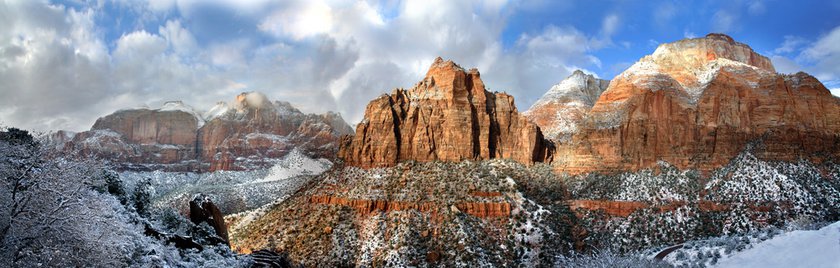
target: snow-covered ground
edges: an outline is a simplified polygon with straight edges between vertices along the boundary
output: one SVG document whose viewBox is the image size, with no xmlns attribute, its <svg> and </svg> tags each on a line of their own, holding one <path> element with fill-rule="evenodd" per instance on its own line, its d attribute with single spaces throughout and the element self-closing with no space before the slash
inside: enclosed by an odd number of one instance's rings
<svg viewBox="0 0 840 268">
<path fill-rule="evenodd" d="M 782 234 L 773 238 L 757 244 L 753 247 L 723 258 L 715 267 L 761 267 L 765 268 L 776 267 L 813 267 L 840 268 L 840 221 L 817 230 L 800 230 Z"/>
<path fill-rule="evenodd" d="M 299 150 L 295 149 L 286 156 L 278 163 L 269 170 L 268 175 L 264 178 L 255 182 L 256 183 L 261 182 L 278 181 L 305 175 L 317 175 L 329 169 L 333 164 L 328 160 L 323 158 L 315 159 L 308 157 Z"/>
<path fill-rule="evenodd" d="M 133 191 L 137 182 L 147 178 L 150 182 L 153 201 L 159 207 L 172 207 L 182 211 L 186 211 L 188 202 L 193 195 L 200 193 L 210 196 L 214 203 L 225 213 L 235 213 L 258 208 L 262 206 L 282 199 L 293 193 L 315 176 L 329 169 L 333 165 L 330 161 L 322 158 L 314 159 L 295 149 L 280 160 L 270 169 L 243 171 L 219 171 L 199 174 L 195 173 L 165 172 L 161 171 L 147 172 L 124 172 L 119 175 L 126 183 L 128 191 Z"/>
</svg>

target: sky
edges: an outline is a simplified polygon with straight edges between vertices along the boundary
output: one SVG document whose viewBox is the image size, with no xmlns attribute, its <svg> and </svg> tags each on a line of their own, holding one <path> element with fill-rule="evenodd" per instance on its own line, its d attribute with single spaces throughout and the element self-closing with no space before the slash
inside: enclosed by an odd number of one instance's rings
<svg viewBox="0 0 840 268">
<path fill-rule="evenodd" d="M 352 126 L 361 120 L 368 101 L 397 87 L 408 88 L 420 81 L 437 55 L 468 68 L 477 67 L 488 89 L 513 94 L 519 111 L 524 111 L 547 90 L 577 69 L 609 80 L 642 57 L 652 53 L 658 44 L 705 35 L 711 32 L 725 33 L 771 59 L 779 73 L 804 71 L 818 77 L 835 95 L 840 92 L 840 0 L 818 1 L 747 0 L 703 1 L 640 0 L 606 1 L 517 1 L 391 0 L 345 1 L 309 0 L 296 1 L 224 0 L 75 1 L 0 0 L 0 126 L 23 128 L 38 131 L 62 130 L 81 131 L 88 129 L 96 119 L 120 109 L 139 107 L 158 107 L 166 101 L 181 100 L 199 110 L 207 110 L 220 101 L 230 101 L 241 92 L 260 91 L 273 100 L 288 101 L 306 113 L 339 112 Z"/>
</svg>

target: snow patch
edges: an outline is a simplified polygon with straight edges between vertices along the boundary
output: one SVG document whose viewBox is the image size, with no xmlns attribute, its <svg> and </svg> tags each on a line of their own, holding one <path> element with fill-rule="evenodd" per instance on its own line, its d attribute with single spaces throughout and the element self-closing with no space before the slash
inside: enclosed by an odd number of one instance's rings
<svg viewBox="0 0 840 268">
<path fill-rule="evenodd" d="M 264 182 L 285 180 L 296 177 L 306 175 L 317 175 L 331 168 L 332 164 L 329 160 L 323 158 L 315 159 L 308 157 L 299 150 L 295 149 L 287 155 L 274 166 L 269 171 L 268 175 L 264 178 L 255 182 Z"/>
<path fill-rule="evenodd" d="M 757 244 L 751 248 L 724 258 L 714 267 L 840 267 L 840 230 L 840 222 L 836 222 L 819 230 L 801 230 L 789 232 Z"/>
<path fill-rule="evenodd" d="M 203 118 L 208 122 L 225 114 L 230 110 L 230 106 L 225 102 L 221 101 L 223 102 L 217 102 L 216 105 L 209 110 L 203 114 Z"/>
</svg>

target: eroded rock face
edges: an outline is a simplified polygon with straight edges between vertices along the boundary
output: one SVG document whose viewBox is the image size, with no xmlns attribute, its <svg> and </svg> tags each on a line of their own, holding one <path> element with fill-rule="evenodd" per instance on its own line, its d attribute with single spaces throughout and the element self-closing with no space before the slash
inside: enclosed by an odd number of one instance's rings
<svg viewBox="0 0 840 268">
<path fill-rule="evenodd" d="M 548 138 L 558 142 L 567 141 L 577 130 L 579 125 L 609 84 L 608 80 L 599 79 L 578 70 L 553 87 L 547 92 L 523 114 L 534 123 L 538 125 Z"/>
<path fill-rule="evenodd" d="M 418 203 L 401 201 L 383 200 L 351 199 L 332 196 L 311 196 L 309 202 L 313 204 L 318 204 L 342 206 L 352 208 L 360 213 L 367 214 L 375 212 L 386 212 L 414 210 L 425 213 L 437 213 L 442 210 L 452 208 L 443 207 L 433 202 L 422 202 Z M 461 202 L 454 205 L 456 210 L 481 218 L 504 217 L 510 216 L 511 210 L 510 204 L 506 202 Z M 502 196 L 500 192 L 494 192 L 491 197 L 495 197 Z"/>
<path fill-rule="evenodd" d="M 123 168 L 144 170 L 151 169 L 168 169 L 180 171 L 194 170 L 199 168 L 196 161 L 196 133 L 203 121 L 193 112 L 192 108 L 179 102 L 170 102 L 158 109 L 143 108 L 122 110 L 96 120 L 91 130 L 75 134 L 71 140 L 65 143 L 64 148 L 78 150 L 85 154 L 98 156 L 120 164 Z"/>
<path fill-rule="evenodd" d="M 216 205 L 212 202 L 208 196 L 201 194 L 197 194 L 189 203 L 190 211 L 189 218 L 190 216 L 190 221 L 196 224 L 206 223 L 211 226 L 219 237 L 223 239 L 226 243 L 229 241 L 228 232 L 223 215 Z"/>
<path fill-rule="evenodd" d="M 748 142 L 763 139 L 766 146 L 755 154 L 769 160 L 795 161 L 802 157 L 809 158 L 836 155 L 840 152 L 840 103 L 816 78 L 804 73 L 785 75 L 777 74 L 769 60 L 725 35 L 711 34 L 702 38 L 689 39 L 662 45 L 651 55 L 645 57 L 611 81 L 607 89 L 600 97 L 568 144 L 559 144 L 554 163 L 557 171 L 576 173 L 595 171 L 615 171 L 634 170 L 651 166 L 661 159 L 682 168 L 695 168 L 707 170 L 722 166 L 744 149 Z"/>
<path fill-rule="evenodd" d="M 527 164 L 551 160 L 550 145 L 545 141 L 540 128 L 518 113 L 512 96 L 502 93 L 493 93 L 486 91 L 478 71 L 474 69 L 466 71 L 454 63 L 437 58 L 427 73 L 425 79 L 408 90 L 396 89 L 389 95 L 383 95 L 368 104 L 363 121 L 356 128 L 356 136 L 345 138 L 339 151 L 339 157 L 345 160 L 347 164 L 364 167 L 392 166 L 403 160 L 430 161 L 454 161 L 499 158 L 508 158 Z"/>
<path fill-rule="evenodd" d="M 270 164 L 270 160 L 282 157 L 295 148 L 299 148 L 316 157 L 332 158 L 337 149 L 336 142 L 341 135 L 349 134 L 352 130 L 339 115 L 331 112 L 321 115 L 302 113 L 287 102 L 271 102 L 262 94 L 253 92 L 240 94 L 229 107 L 214 107 L 216 114 L 207 118 L 208 122 L 198 131 L 199 151 L 202 160 L 210 164 L 210 170 L 241 170 Z"/>
<path fill-rule="evenodd" d="M 297 147 L 310 156 L 332 158 L 339 147 L 337 143 L 341 135 L 349 134 L 353 131 L 338 114 L 330 112 L 323 114 L 304 114 L 286 102 L 270 102 L 262 93 L 250 92 L 241 94 L 231 103 L 221 102 L 203 114 L 180 102 L 169 102 L 157 109 L 142 108 L 119 111 L 99 119 L 90 130 L 76 134 L 71 141 L 62 143 L 65 149 L 78 150 L 85 154 L 106 158 L 118 164 L 120 169 L 139 170 L 194 171 L 199 172 L 221 170 L 244 170 L 267 167 Z"/>
</svg>

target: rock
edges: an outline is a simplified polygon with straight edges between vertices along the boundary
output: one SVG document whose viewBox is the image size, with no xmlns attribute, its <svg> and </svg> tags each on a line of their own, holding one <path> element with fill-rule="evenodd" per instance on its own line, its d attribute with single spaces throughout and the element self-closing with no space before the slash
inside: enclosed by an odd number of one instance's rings
<svg viewBox="0 0 840 268">
<path fill-rule="evenodd" d="M 567 141 L 577 131 L 578 126 L 609 84 L 608 80 L 599 79 L 577 70 L 548 91 L 523 114 L 529 119 L 540 127 L 547 137 L 557 142 Z"/>
<path fill-rule="evenodd" d="M 664 160 L 682 169 L 693 168 L 707 171 L 724 165 L 751 142 L 763 139 L 765 146 L 755 153 L 765 160 L 793 161 L 820 156 L 837 156 L 840 150 L 840 102 L 815 78 L 804 73 L 789 75 L 776 74 L 769 59 L 756 53 L 747 45 L 739 43 L 724 35 L 711 34 L 702 38 L 689 39 L 662 45 L 651 55 L 647 56 L 613 79 L 582 122 L 570 142 L 559 144 L 554 159 L 555 170 L 574 174 L 593 171 L 616 172 L 652 167 L 657 161 Z"/>
<path fill-rule="evenodd" d="M 200 124 L 200 119 L 188 107 L 178 103 L 166 103 L 162 108 L 156 109 L 141 108 L 118 111 L 110 115 L 98 119 L 90 130 L 76 134 L 62 147 L 66 150 L 78 150 L 87 155 L 92 155 L 108 159 L 116 163 L 126 163 L 122 167 L 129 168 L 135 165 L 179 166 L 172 168 L 179 171 L 187 171 L 197 167 L 188 163 L 181 163 L 186 159 L 195 159 L 196 132 Z M 185 109 L 171 109 L 179 104 Z"/>
<path fill-rule="evenodd" d="M 366 168 L 392 166 L 403 160 L 430 161 L 455 161 L 500 158 L 509 158 L 525 164 L 551 161 L 551 145 L 544 139 L 540 129 L 517 111 L 512 96 L 504 93 L 491 93 L 486 90 L 477 70 L 466 71 L 454 63 L 437 58 L 428 71 L 426 77 L 409 90 L 396 89 L 389 95 L 383 95 L 368 104 L 363 121 L 357 125 L 355 137 L 343 139 L 338 154 L 347 164 Z"/>
<path fill-rule="evenodd" d="M 77 133 L 70 131 L 62 130 L 52 132 L 45 136 L 45 144 L 59 151 L 64 150 L 66 144 L 73 140 Z"/>
<path fill-rule="evenodd" d="M 337 150 L 337 142 L 340 136 L 350 133 L 351 129 L 338 114 L 330 113 L 319 115 L 302 113 L 287 102 L 270 102 L 263 94 L 255 92 L 241 93 L 229 108 L 225 108 L 223 112 L 217 112 L 198 133 L 201 160 L 210 164 L 209 170 L 241 170 L 269 166 L 273 159 L 280 158 L 296 147 L 315 157 L 332 158 Z M 217 106 L 214 110 L 223 110 Z"/>
<path fill-rule="evenodd" d="M 97 120 L 91 130 L 75 134 L 69 142 L 58 132 L 53 139 L 55 146 L 61 146 L 67 150 L 78 150 L 84 154 L 106 158 L 117 163 L 120 170 L 155 170 L 199 172 L 221 170 L 246 170 L 268 167 L 294 149 L 299 148 L 309 156 L 333 158 L 337 150 L 339 138 L 353 131 L 338 114 L 330 112 L 323 114 L 304 114 L 287 102 L 271 102 L 261 93 L 249 92 L 240 94 L 232 103 L 220 102 L 202 115 L 189 106 L 180 102 L 168 102 L 160 108 L 154 109 L 144 108 L 121 110 Z"/>
<path fill-rule="evenodd" d="M 331 196 L 321 196 L 317 195 L 309 197 L 309 204 L 334 205 L 349 207 L 363 214 L 369 214 L 375 212 L 385 212 L 414 210 L 424 213 L 436 212 L 445 209 L 432 202 L 412 202 L 393 200 L 350 199 L 346 198 Z M 511 211 L 510 204 L 505 202 L 461 202 L 451 206 L 452 212 L 463 212 L 481 218 L 506 217 L 510 215 Z"/>
<path fill-rule="evenodd" d="M 227 226 L 221 212 L 209 198 L 208 196 L 202 194 L 198 194 L 190 201 L 189 205 L 190 209 L 189 218 L 195 224 L 207 223 L 209 225 L 213 228 L 218 236 L 228 243 L 229 241 Z"/>
<path fill-rule="evenodd" d="M 249 254 L 253 258 L 254 264 L 250 267 L 271 268 L 285 268 L 298 267 L 298 265 L 294 265 L 289 259 L 287 254 L 282 254 L 266 249 L 262 249 Z"/>
</svg>

